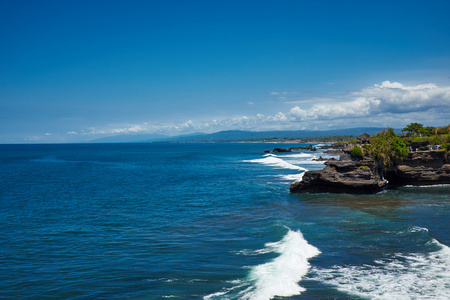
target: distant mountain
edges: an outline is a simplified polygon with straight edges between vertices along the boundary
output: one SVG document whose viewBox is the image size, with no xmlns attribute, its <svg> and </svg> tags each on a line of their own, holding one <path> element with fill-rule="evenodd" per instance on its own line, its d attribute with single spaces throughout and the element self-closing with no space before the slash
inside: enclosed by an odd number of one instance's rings
<svg viewBox="0 0 450 300">
<path fill-rule="evenodd" d="M 147 141 L 155 141 L 166 140 L 170 138 L 169 136 L 158 134 L 120 134 L 122 135 L 110 136 L 96 139 L 89 141 L 92 143 L 129 143 Z"/>
<path fill-rule="evenodd" d="M 254 139 L 286 138 L 314 138 L 330 136 L 345 135 L 350 135 L 357 136 L 365 132 L 369 134 L 376 134 L 384 128 L 366 128 L 361 127 L 359 128 L 339 129 L 320 131 L 299 130 L 297 131 L 259 131 L 261 132 L 232 130 L 228 131 L 222 131 L 210 134 L 199 134 L 192 136 L 181 136 L 173 137 L 167 141 L 236 141 Z"/>
<path fill-rule="evenodd" d="M 157 134 L 123 135 L 112 136 L 93 140 L 90 142 L 99 143 L 119 143 L 142 142 L 165 142 L 200 141 L 238 141 L 254 139 L 287 138 L 293 139 L 298 138 L 313 138 L 343 135 L 350 135 L 357 136 L 365 132 L 369 134 L 376 134 L 384 128 L 362 127 L 358 128 L 338 129 L 319 131 L 304 130 L 290 131 L 246 131 L 234 130 L 224 131 L 208 134 L 198 132 L 193 134 L 176 136 L 172 137 Z"/>
</svg>

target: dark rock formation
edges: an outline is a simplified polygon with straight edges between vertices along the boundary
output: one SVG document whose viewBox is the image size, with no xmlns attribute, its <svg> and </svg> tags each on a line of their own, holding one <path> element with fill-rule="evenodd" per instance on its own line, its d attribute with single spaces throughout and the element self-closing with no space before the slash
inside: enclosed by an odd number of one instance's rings
<svg viewBox="0 0 450 300">
<path fill-rule="evenodd" d="M 294 183 L 290 187 L 291 193 L 321 193 L 325 192 L 342 193 L 358 193 L 363 194 L 368 193 L 372 193 L 380 191 L 386 186 L 386 181 L 382 179 L 377 170 L 375 162 L 372 159 L 367 158 L 360 160 L 353 160 L 349 159 L 339 160 L 330 160 L 326 162 L 324 170 L 314 171 L 309 171 L 305 172 L 302 181 Z"/>
<path fill-rule="evenodd" d="M 287 149 L 283 148 L 275 148 L 273 149 L 273 153 L 288 152 L 292 152 L 294 150 L 303 150 L 316 151 L 317 149 L 311 145 L 307 145 L 309 146 L 305 146 L 291 147 Z"/>
<path fill-rule="evenodd" d="M 341 150 L 327 150 L 323 152 L 326 154 L 335 155 L 340 155 L 344 152 Z"/>
<path fill-rule="evenodd" d="M 388 169 L 386 173 L 386 178 L 389 182 L 389 184 L 396 185 L 423 185 L 446 184 L 450 184 L 450 159 L 449 154 L 442 151 L 427 151 L 425 152 L 410 152 L 406 158 L 401 161 L 395 166 Z"/>
<path fill-rule="evenodd" d="M 345 193 L 361 194 L 366 193 L 372 193 L 380 191 L 386 186 L 386 182 L 381 176 L 374 160 L 366 157 L 361 160 L 351 159 L 347 152 L 340 157 L 340 160 L 327 160 L 324 170 L 305 172 L 302 181 L 294 183 L 290 187 L 291 193 L 317 193 L 322 192 Z M 423 152 L 410 152 L 406 158 L 386 170 L 385 176 L 390 186 L 405 185 L 423 185 L 450 184 L 450 154 L 443 151 L 425 151 Z"/>
<path fill-rule="evenodd" d="M 320 157 L 316 159 L 312 159 L 312 161 L 326 161 L 329 159 L 326 159 L 321 156 L 318 156 Z"/>
<path fill-rule="evenodd" d="M 327 159 L 322 157 L 323 156 L 318 156 L 320 157 L 316 159 L 312 159 L 312 161 L 324 161 L 335 160 L 335 158 L 331 158 Z"/>
<path fill-rule="evenodd" d="M 305 150 L 316 151 L 317 149 L 311 145 L 306 146 L 292 147 L 288 148 L 288 150 Z"/>
<path fill-rule="evenodd" d="M 325 145 L 318 147 L 321 149 L 343 149 L 347 146 L 346 145 L 345 143 L 334 143 L 330 145 Z"/>
<path fill-rule="evenodd" d="M 291 151 L 290 149 L 280 148 L 274 148 L 273 151 L 273 153 L 287 152 L 291 152 Z"/>
</svg>

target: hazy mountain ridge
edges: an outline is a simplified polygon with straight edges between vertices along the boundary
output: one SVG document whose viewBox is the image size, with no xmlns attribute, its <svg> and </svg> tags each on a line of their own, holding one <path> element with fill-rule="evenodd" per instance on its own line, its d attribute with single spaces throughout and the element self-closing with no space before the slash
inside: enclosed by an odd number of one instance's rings
<svg viewBox="0 0 450 300">
<path fill-rule="evenodd" d="M 173 136 L 171 137 L 163 135 L 155 134 L 129 135 L 120 135 L 101 138 L 89 141 L 95 143 L 103 143 L 148 142 L 161 142 L 206 141 L 239 141 L 255 139 L 287 138 L 291 139 L 300 138 L 314 138 L 330 136 L 345 135 L 350 135 L 357 136 L 365 132 L 369 134 L 376 134 L 384 128 L 368 127 L 359 127 L 357 128 L 337 129 L 320 131 L 308 130 L 274 131 L 247 131 L 235 130 L 221 131 L 209 134 L 203 133 L 197 133 L 186 135 Z"/>
</svg>

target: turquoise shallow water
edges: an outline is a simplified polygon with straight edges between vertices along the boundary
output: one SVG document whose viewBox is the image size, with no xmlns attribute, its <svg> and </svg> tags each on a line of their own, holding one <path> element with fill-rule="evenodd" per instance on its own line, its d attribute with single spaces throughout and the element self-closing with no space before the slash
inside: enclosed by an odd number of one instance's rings
<svg viewBox="0 0 450 300">
<path fill-rule="evenodd" d="M 246 143 L 190 143 L 186 144 L 79 144 L 57 145 L 0 145 L 0 229 L 0 299 L 265 299 L 286 297 L 292 299 L 446 299 L 450 291 L 450 223 L 450 186 L 404 187 L 372 195 L 290 195 L 288 188 L 290 183 L 300 178 L 304 170 L 322 169 L 324 165 L 310 160 L 324 153 L 301 151 L 264 156 L 263 150 L 292 145 Z"/>
</svg>

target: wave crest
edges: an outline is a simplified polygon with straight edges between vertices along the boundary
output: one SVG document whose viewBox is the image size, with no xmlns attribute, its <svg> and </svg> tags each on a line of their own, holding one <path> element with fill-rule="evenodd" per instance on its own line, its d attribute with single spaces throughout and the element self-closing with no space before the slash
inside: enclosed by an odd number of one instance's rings
<svg viewBox="0 0 450 300">
<path fill-rule="evenodd" d="M 430 253 L 404 254 L 398 254 L 393 257 L 375 261 L 373 265 L 353 266 L 334 266 L 328 269 L 313 269 L 313 278 L 317 278 L 327 284 L 335 285 L 337 289 L 351 294 L 374 299 L 447 299 L 450 292 L 450 248 L 433 239 L 429 242 L 434 245 L 438 250 Z M 413 227 L 409 231 L 413 232 L 422 231 L 429 231 L 425 228 L 417 227 Z"/>
<path fill-rule="evenodd" d="M 259 265 L 250 268 L 250 273 L 244 284 L 240 284 L 236 286 L 214 293 L 204 297 L 205 300 L 214 299 L 218 297 L 229 299 L 240 299 L 257 300 L 270 299 L 276 296 L 289 296 L 298 295 L 305 290 L 298 283 L 306 274 L 310 268 L 309 259 L 321 253 L 318 249 L 307 242 L 300 231 L 295 231 L 289 230 L 282 240 L 272 243 L 267 243 L 264 248 L 248 253 L 247 249 L 243 255 L 257 255 L 272 252 L 281 254 L 269 262 Z M 236 294 L 230 295 L 236 289 L 242 290 Z"/>
</svg>

